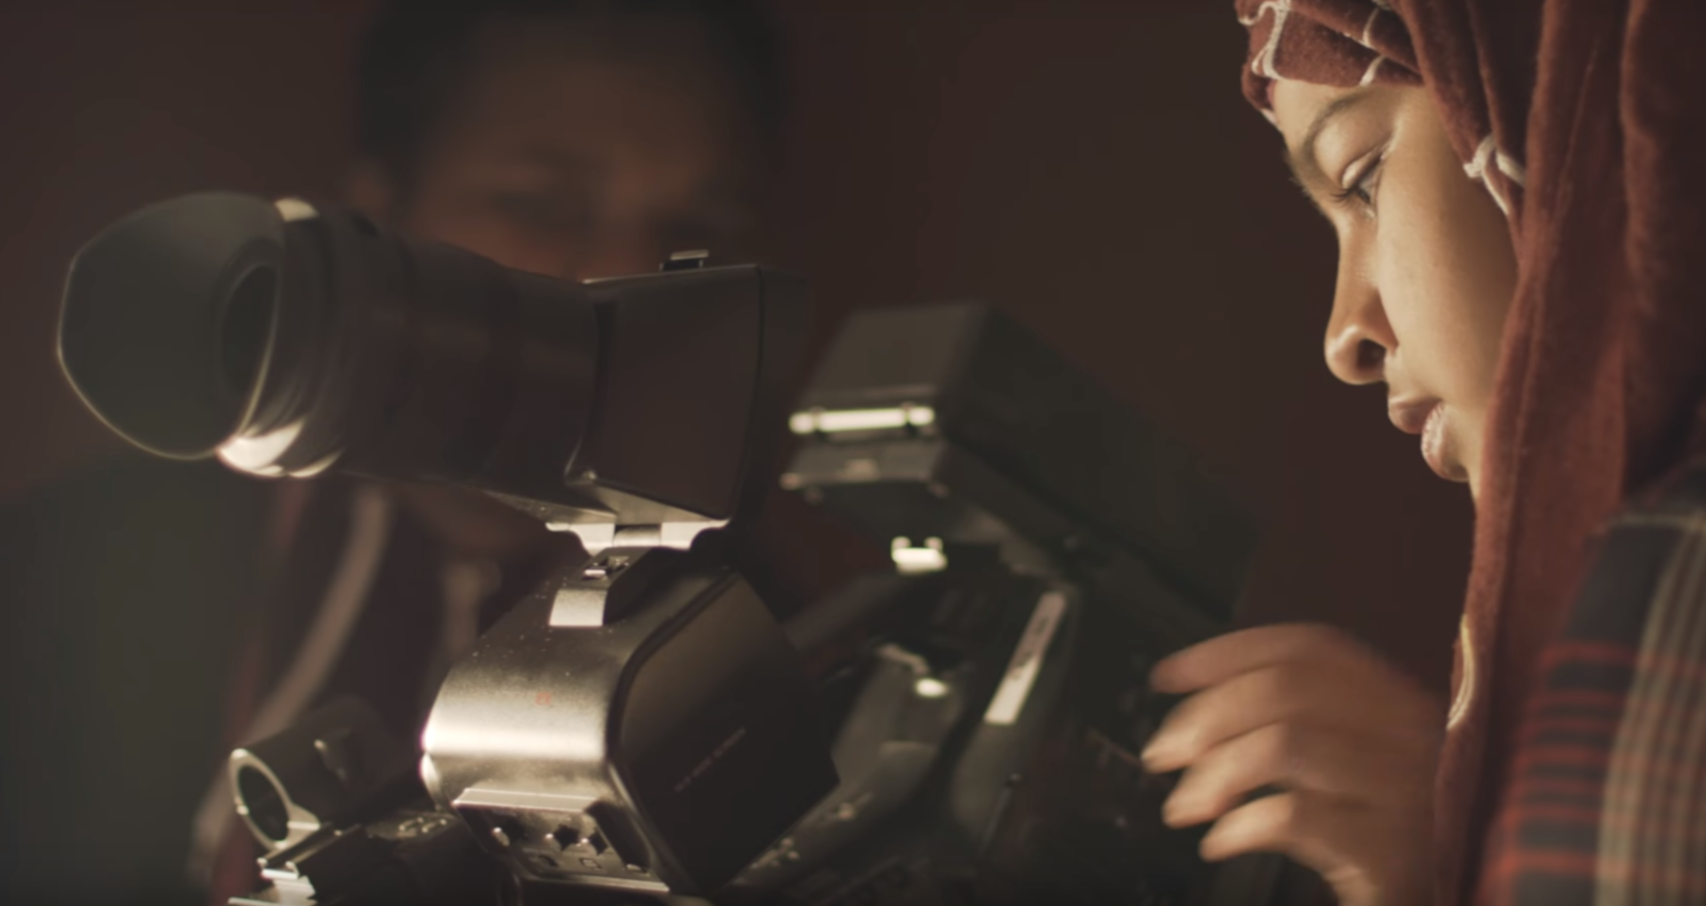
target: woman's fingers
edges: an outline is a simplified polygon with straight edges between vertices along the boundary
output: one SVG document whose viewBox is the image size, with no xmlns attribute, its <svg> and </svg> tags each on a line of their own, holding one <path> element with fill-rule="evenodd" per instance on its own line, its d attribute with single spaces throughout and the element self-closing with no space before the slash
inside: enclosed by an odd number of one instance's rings
<svg viewBox="0 0 1706 906">
<path fill-rule="evenodd" d="M 1351 803 L 1396 807 L 1422 801 L 1431 795 L 1432 760 L 1428 752 L 1357 732 L 1310 724 L 1271 723 L 1210 749 L 1191 764 L 1165 805 L 1164 819 L 1174 827 L 1210 822 L 1240 803 L 1248 794 L 1268 786 L 1319 792 Z"/>
<path fill-rule="evenodd" d="M 1237 674 L 1196 694 L 1174 708 L 1143 752 L 1145 766 L 1158 773 L 1183 768 L 1217 745 L 1269 725 L 1296 723 L 1332 728 L 1353 729 L 1366 736 L 1391 739 L 1397 745 L 1433 748 L 1444 727 L 1431 700 L 1391 669 L 1377 662 L 1353 666 L 1342 662 L 1292 661 Z"/>
<path fill-rule="evenodd" d="M 1151 673 L 1151 683 L 1159 691 L 1169 693 L 1188 693 L 1222 682 L 1236 675 L 1297 660 L 1309 660 L 1318 662 L 1367 660 L 1373 656 L 1362 645 L 1340 630 L 1320 624 L 1280 624 L 1237 631 L 1213 638 L 1176 653 L 1157 663 Z"/>
<path fill-rule="evenodd" d="M 1429 890 L 1432 839 L 1431 785 L 1444 723 L 1443 708 L 1414 682 L 1349 636 L 1323 626 L 1270 626 L 1231 634 L 1196 646 L 1157 665 L 1151 679 L 1157 690 L 1193 694 L 1173 710 L 1144 751 L 1145 765 L 1154 772 L 1189 768 L 1167 805 L 1166 820 L 1179 825 L 1217 819 L 1202 845 L 1204 856 L 1215 860 L 1253 851 L 1283 852 L 1321 872 L 1348 906 L 1393 906 Z M 1281 793 L 1245 802 L 1247 794 L 1270 785 Z"/>
<path fill-rule="evenodd" d="M 1216 861 L 1251 852 L 1280 852 L 1317 871 L 1332 886 L 1342 906 L 1408 906 L 1427 897 L 1432 860 L 1428 856 L 1430 825 L 1425 814 L 1398 813 L 1362 807 L 1322 793 L 1294 791 L 1258 799 L 1223 816 L 1203 839 L 1200 850 L 1205 859 Z"/>
<path fill-rule="evenodd" d="M 1158 692 L 1180 694 L 1198 691 L 1245 673 L 1296 663 L 1310 663 L 1325 672 L 1354 676 L 1376 676 L 1392 680 L 1419 698 L 1427 699 L 1408 676 L 1401 674 L 1382 656 L 1357 639 L 1334 627 L 1302 623 L 1265 626 L 1229 633 L 1181 650 L 1157 663 L 1150 673 L 1151 684 Z"/>
</svg>

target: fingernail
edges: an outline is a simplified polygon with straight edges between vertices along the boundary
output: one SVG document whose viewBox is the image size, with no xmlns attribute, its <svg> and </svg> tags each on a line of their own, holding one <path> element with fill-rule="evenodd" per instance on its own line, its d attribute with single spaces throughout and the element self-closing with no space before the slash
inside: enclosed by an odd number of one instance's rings
<svg viewBox="0 0 1706 906">
<path fill-rule="evenodd" d="M 1205 862 L 1214 862 L 1219 860 L 1219 841 L 1212 831 L 1203 838 L 1199 845 L 1199 857 Z"/>
<path fill-rule="evenodd" d="M 1174 794 L 1163 805 L 1162 815 L 1164 823 L 1172 827 L 1179 827 L 1189 823 L 1190 807 L 1191 803 L 1188 798 L 1182 801 L 1178 794 Z"/>
<path fill-rule="evenodd" d="M 1165 686 L 1171 678 L 1176 661 L 1172 656 L 1161 660 L 1152 666 L 1149 675 L 1149 682 L 1152 687 L 1159 689 Z"/>
<path fill-rule="evenodd" d="M 1154 736 L 1141 753 L 1140 757 L 1146 768 L 1152 772 L 1160 772 L 1169 770 L 1179 761 L 1182 754 L 1180 742 L 1175 735 L 1163 732 Z"/>
<path fill-rule="evenodd" d="M 1235 853 L 1231 851 L 1235 842 L 1237 842 L 1218 824 L 1204 836 L 1199 845 L 1199 855 L 1204 861 L 1217 862 L 1229 857 Z"/>
</svg>

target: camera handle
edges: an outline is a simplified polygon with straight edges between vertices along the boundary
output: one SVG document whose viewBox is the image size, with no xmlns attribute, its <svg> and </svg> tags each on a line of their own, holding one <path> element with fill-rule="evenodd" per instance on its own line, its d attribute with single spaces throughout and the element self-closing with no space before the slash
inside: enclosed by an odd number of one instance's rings
<svg viewBox="0 0 1706 906">
<path fill-rule="evenodd" d="M 586 563 L 565 571 L 507 613 L 446 677 L 422 736 L 421 776 L 438 807 L 458 813 L 484 848 L 523 879 L 541 884 L 699 895 L 715 891 L 766 849 L 837 783 L 817 712 L 816 690 L 783 628 L 710 538 L 693 541 L 716 523 L 594 527 L 569 524 L 595 552 Z M 768 794 L 755 802 L 749 792 L 761 788 Z"/>
<path fill-rule="evenodd" d="M 513 903 L 525 886 L 528 902 L 693 902 L 679 896 L 713 891 L 760 853 L 837 782 L 815 713 L 814 690 L 782 628 L 714 546 L 691 542 L 711 525 L 618 527 L 587 532 L 595 555 L 551 580 L 499 622 L 446 680 L 425 731 L 418 776 L 381 736 L 374 716 L 347 706 L 312 716 L 291 731 L 233 754 L 232 791 L 268 853 L 261 866 L 272 890 L 237 902 L 372 904 L 457 891 L 447 902 Z M 772 793 L 755 804 L 748 795 L 757 783 Z M 383 771 L 339 771 L 349 764 L 383 766 Z"/>
</svg>

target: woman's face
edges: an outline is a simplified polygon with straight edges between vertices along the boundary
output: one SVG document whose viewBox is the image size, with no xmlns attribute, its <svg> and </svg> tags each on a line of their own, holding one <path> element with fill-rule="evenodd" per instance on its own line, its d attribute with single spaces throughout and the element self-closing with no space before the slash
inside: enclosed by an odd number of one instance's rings
<svg viewBox="0 0 1706 906">
<path fill-rule="evenodd" d="M 1478 488 L 1485 427 L 1504 323 L 1516 282 L 1515 258 L 1505 218 L 1483 184 L 1468 178 L 1425 89 L 1388 87 L 1336 88 L 1287 81 L 1276 84 L 1273 106 L 1295 176 L 1337 233 L 1340 257 L 1332 310 L 1324 342 L 1329 369 L 1347 384 L 1387 384 L 1389 417 L 1399 430 L 1420 435 L 1422 456 L 1439 475 Z"/>
</svg>

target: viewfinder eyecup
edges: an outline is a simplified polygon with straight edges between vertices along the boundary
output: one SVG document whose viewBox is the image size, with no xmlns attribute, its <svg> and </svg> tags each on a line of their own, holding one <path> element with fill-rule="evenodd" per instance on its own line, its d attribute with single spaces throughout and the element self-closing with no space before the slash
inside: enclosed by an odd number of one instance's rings
<svg viewBox="0 0 1706 906">
<path fill-rule="evenodd" d="M 241 426 L 254 407 L 278 315 L 285 237 L 282 215 L 265 199 L 233 193 L 200 193 L 151 206 L 115 224 L 84 246 L 73 259 L 61 316 L 58 356 L 77 393 L 102 421 L 136 445 L 162 456 L 184 460 L 208 457 Z"/>
</svg>

